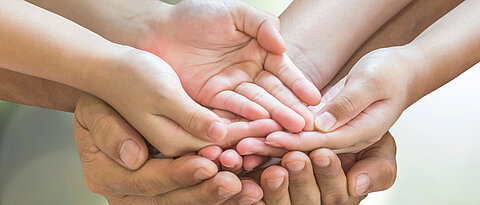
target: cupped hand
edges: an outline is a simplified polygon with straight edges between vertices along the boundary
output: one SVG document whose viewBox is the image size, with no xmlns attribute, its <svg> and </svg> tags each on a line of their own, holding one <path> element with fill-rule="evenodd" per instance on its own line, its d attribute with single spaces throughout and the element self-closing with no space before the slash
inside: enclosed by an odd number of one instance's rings
<svg viewBox="0 0 480 205">
<path fill-rule="evenodd" d="M 334 86 L 324 95 L 322 104 L 316 107 L 311 107 L 312 111 L 316 116 L 315 124 L 318 131 L 297 133 L 277 132 L 270 134 L 265 141 L 269 145 L 289 150 L 309 151 L 322 147 L 333 149 L 337 153 L 353 153 L 358 152 L 378 141 L 394 123 L 408 105 L 408 95 L 413 77 L 409 74 L 408 69 L 416 69 L 405 60 L 410 58 L 403 52 L 401 47 L 393 47 L 372 52 L 362 58 L 354 67 L 346 77 Z"/>
<path fill-rule="evenodd" d="M 259 201 L 263 196 L 253 181 L 241 179 L 229 172 L 218 172 L 216 164 L 205 158 L 197 156 L 189 156 L 176 159 L 147 159 L 148 152 L 143 138 L 125 120 L 106 104 L 93 97 L 84 98 L 76 108 L 82 112 L 76 112 L 74 124 L 76 142 L 83 168 L 85 184 L 89 190 L 105 197 L 110 204 L 149 204 L 153 205 L 160 204 L 217 204 L 221 203 L 232 204 L 239 201 L 243 201 L 251 204 Z M 90 101 L 89 105 L 84 101 Z"/>
<path fill-rule="evenodd" d="M 381 140 L 361 152 L 357 154 L 345 154 L 337 155 L 328 149 L 318 149 L 311 152 L 309 156 L 302 152 L 294 151 L 285 155 L 282 160 L 282 166 L 273 166 L 268 168 L 261 173 L 255 173 L 252 177 L 259 180 L 264 193 L 264 197 L 263 201 L 256 204 L 284 204 L 288 205 L 303 204 L 320 204 L 324 205 L 335 204 L 359 204 L 361 200 L 365 198 L 368 193 L 384 190 L 391 187 L 396 177 L 396 147 L 393 137 L 387 132 Z"/>
<path fill-rule="evenodd" d="M 186 91 L 194 100 L 207 107 L 218 109 L 227 110 L 251 120 L 266 118 L 271 118 L 275 120 L 288 130 L 296 132 L 300 131 L 308 124 L 312 124 L 312 117 L 303 102 L 312 105 L 317 104 L 320 100 L 320 94 L 314 86 L 290 60 L 284 53 L 285 49 L 283 41 L 278 31 L 278 19 L 240 1 L 228 0 L 215 1 L 211 0 L 185 0 L 167 10 L 160 10 L 165 17 L 158 18 L 150 35 L 144 38 L 140 48 L 151 52 L 166 60 L 177 72 Z M 278 92 L 300 100 L 292 104 L 275 97 Z"/>
</svg>

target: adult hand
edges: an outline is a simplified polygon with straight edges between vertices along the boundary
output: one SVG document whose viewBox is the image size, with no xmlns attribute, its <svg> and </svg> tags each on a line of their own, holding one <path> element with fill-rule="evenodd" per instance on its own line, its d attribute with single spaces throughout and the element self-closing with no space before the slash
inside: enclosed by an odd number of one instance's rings
<svg viewBox="0 0 480 205">
<path fill-rule="evenodd" d="M 257 202 L 263 196 L 251 191 L 257 187 L 251 188 L 251 181 L 241 180 L 231 172 L 217 172 L 217 166 L 210 160 L 196 156 L 183 157 L 176 159 L 151 159 L 147 161 L 148 150 L 143 139 L 125 120 L 106 104 L 100 100 L 91 96 L 84 96 L 79 101 L 75 115 L 75 137 L 84 172 L 85 184 L 90 191 L 103 195 L 112 204 L 218 204 L 232 199 L 241 200 L 251 203 Z"/>
<path fill-rule="evenodd" d="M 393 138 L 388 132 L 381 140 L 359 153 L 355 154 L 343 154 L 337 155 L 328 149 L 318 149 L 311 152 L 309 156 L 302 152 L 294 151 L 285 155 L 282 160 L 282 166 L 273 166 L 266 169 L 261 176 L 261 186 L 264 192 L 264 201 L 257 204 L 323 204 L 327 205 L 332 204 L 359 204 L 361 200 L 365 198 L 368 193 L 384 190 L 392 186 L 396 177 L 396 146 Z"/>
</svg>

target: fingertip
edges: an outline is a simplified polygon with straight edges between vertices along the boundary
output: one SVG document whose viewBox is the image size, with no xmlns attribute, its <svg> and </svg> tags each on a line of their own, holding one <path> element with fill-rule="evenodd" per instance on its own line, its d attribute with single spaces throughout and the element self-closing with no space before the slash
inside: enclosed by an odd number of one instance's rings
<svg viewBox="0 0 480 205">
<path fill-rule="evenodd" d="M 143 143 L 139 143 L 134 139 L 128 138 L 130 139 L 125 140 L 122 144 L 119 151 L 119 157 L 120 159 L 126 167 L 127 168 L 131 170 L 136 170 L 142 166 L 146 161 L 148 157 L 148 149 L 147 149 L 145 144 Z"/>
<path fill-rule="evenodd" d="M 331 113 L 327 111 L 325 112 L 324 112 L 315 117 L 315 127 L 318 131 L 323 132 L 329 132 L 333 131 L 335 126 L 337 123 L 337 118 Z"/>
<path fill-rule="evenodd" d="M 232 173 L 230 172 L 223 171 L 218 173 L 217 174 L 213 179 L 213 183 L 214 183 L 218 186 L 217 191 L 219 196 L 225 198 L 230 197 L 241 192 L 242 186 L 240 179 Z"/>
<path fill-rule="evenodd" d="M 300 103 L 291 107 L 292 109 L 302 116 L 305 121 L 305 125 L 303 129 L 303 131 L 313 131 L 314 129 L 314 117 L 312 113 L 304 104 Z"/>
<path fill-rule="evenodd" d="M 223 166 L 227 168 L 232 169 L 236 167 L 241 167 L 242 163 L 242 157 L 234 150 L 230 149 L 223 152 L 220 156 L 219 160 Z"/>
<path fill-rule="evenodd" d="M 274 54 L 280 55 L 286 52 L 286 47 L 283 38 L 280 33 L 279 30 L 279 25 L 275 23 L 272 21 L 266 20 L 262 25 L 259 30 L 258 37 L 257 39 L 260 45 L 266 50 Z"/>
<path fill-rule="evenodd" d="M 244 138 L 246 139 L 242 139 L 236 146 L 236 149 L 239 154 L 242 155 L 248 155 L 253 154 L 255 150 L 253 149 L 264 143 L 259 140 L 260 139 L 252 138 Z"/>
<path fill-rule="evenodd" d="M 209 146 L 201 149 L 198 153 L 198 155 L 206 158 L 214 162 L 218 161 L 219 158 L 223 151 L 221 147 L 215 145 L 213 146 Z"/>
<path fill-rule="evenodd" d="M 241 180 L 242 184 L 242 188 L 240 200 L 239 199 L 240 204 L 253 204 L 259 202 L 263 197 L 263 191 L 259 185 L 254 182 L 250 180 Z"/>
<path fill-rule="evenodd" d="M 207 132 L 207 136 L 211 139 L 212 142 L 217 143 L 222 142 L 225 138 L 227 134 L 227 126 L 226 124 L 222 122 L 217 121 L 212 123 Z"/>
<path fill-rule="evenodd" d="M 244 170 L 245 170 L 249 171 L 254 169 L 259 166 L 264 162 L 264 157 L 256 155 L 246 155 L 248 156 L 244 156 L 243 163 Z"/>
<path fill-rule="evenodd" d="M 286 135 L 286 133 L 282 131 L 277 131 L 279 132 L 276 132 L 269 134 L 266 138 L 264 143 L 270 146 L 276 147 L 279 148 L 283 148 L 283 141 Z"/>
</svg>

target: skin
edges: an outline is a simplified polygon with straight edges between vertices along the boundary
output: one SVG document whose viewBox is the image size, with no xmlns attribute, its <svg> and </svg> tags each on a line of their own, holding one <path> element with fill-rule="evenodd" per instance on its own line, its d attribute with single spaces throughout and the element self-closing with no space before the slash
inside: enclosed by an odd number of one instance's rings
<svg viewBox="0 0 480 205">
<path fill-rule="evenodd" d="M 387 41 L 386 39 L 391 40 L 396 40 L 390 36 L 392 35 L 403 35 L 402 38 L 397 38 L 401 41 L 401 39 L 408 39 L 408 38 L 404 32 L 390 32 L 382 30 L 379 34 L 376 34 L 374 38 L 370 39 L 354 56 L 350 62 L 353 62 L 355 58 L 358 58 L 362 53 L 368 52 L 370 48 L 377 47 L 383 47 L 381 46 L 387 44 L 391 41 Z M 417 30 L 421 30 L 421 26 L 425 24 L 430 18 L 436 18 L 431 16 L 441 16 L 441 12 L 448 11 L 449 6 L 456 3 L 453 1 L 448 2 L 442 2 L 435 5 L 442 7 L 443 10 L 433 9 L 435 12 L 426 13 L 432 15 L 421 18 L 426 20 L 420 23 L 415 24 L 415 26 L 407 25 L 403 24 L 403 26 L 397 26 L 398 22 L 402 22 L 397 20 L 387 24 L 386 28 L 393 28 L 393 30 L 397 29 L 402 30 L 406 27 L 410 29 Z M 425 6 L 427 1 L 415 1 L 415 6 L 422 8 L 421 6 L 418 6 L 418 4 Z M 23 101 L 22 96 L 14 96 L 9 98 L 15 99 L 20 102 Z M 48 100 L 44 100 L 49 107 L 52 106 L 57 106 L 57 104 L 49 103 Z M 415 9 L 408 9 L 405 13 L 400 16 L 406 18 L 403 16 L 408 16 L 408 12 Z M 424 12 L 417 12 L 417 16 L 427 15 Z M 344 69 L 343 73 L 344 72 L 349 69 Z M 382 38 L 386 38 L 380 41 Z M 1 81 L 4 82 L 9 82 L 7 81 Z M 409 16 L 414 16 L 413 14 Z"/>
<path fill-rule="evenodd" d="M 189 41 L 199 32 L 184 33 L 181 27 L 174 27 L 180 30 L 171 29 L 169 34 L 177 36 L 179 41 L 174 43 L 167 34 L 162 38 L 153 37 L 173 44 L 163 44 L 163 49 L 167 49 L 171 46 L 178 48 L 197 48 L 198 52 L 186 57 L 195 60 L 186 65 L 177 64 L 184 61 L 170 53 L 164 57 L 169 59 L 169 63 L 176 65 L 180 69 L 175 71 L 163 60 L 149 53 L 110 42 L 82 27 L 56 15 L 25 2 L 17 2 L 1 7 L 9 11 L 1 13 L 4 21 L 0 30 L 4 42 L 10 42 L 2 46 L 0 66 L 15 71 L 60 82 L 98 96 L 114 107 L 120 113 L 156 147 L 167 156 L 175 156 L 204 147 L 214 142 L 226 146 L 237 139 L 225 139 L 230 128 L 214 113 L 194 101 L 208 101 L 210 106 L 223 108 L 227 106 L 235 112 L 244 113 L 254 113 L 249 117 L 254 119 L 269 118 L 268 109 L 274 119 L 282 124 L 292 124 L 292 130 L 301 131 L 306 124 L 301 116 L 271 96 L 253 81 L 274 90 L 277 84 L 284 84 L 272 74 L 280 75 L 282 79 L 293 80 L 289 85 L 293 90 L 302 91 L 300 96 L 309 96 L 306 101 L 316 102 L 320 97 L 319 91 L 302 92 L 313 85 L 293 65 L 283 53 L 284 45 L 275 25 L 275 18 L 268 16 L 245 4 L 234 1 L 211 1 L 207 2 L 189 1 L 176 6 L 158 7 L 159 12 L 168 14 L 159 19 L 165 28 L 205 15 L 194 9 L 214 8 L 220 11 L 215 13 L 217 19 L 227 18 L 221 25 L 224 29 L 210 34 L 223 36 L 222 42 L 215 44 L 209 39 L 202 39 L 198 42 Z M 270 72 L 264 71 L 258 62 L 251 67 L 238 65 L 251 57 L 250 54 L 264 57 L 257 60 L 262 62 L 268 60 Z M 171 142 L 163 133 L 160 124 L 170 124 L 168 133 L 178 136 L 178 140 Z M 29 20 L 28 16 L 18 16 L 14 11 L 22 11 L 36 17 L 37 22 Z M 49 25 L 56 25 L 61 29 L 53 34 L 45 29 Z M 176 17 L 189 12 L 199 15 L 184 19 Z M 224 57 L 228 59 L 228 64 L 223 67 L 215 63 Z M 191 99 L 187 94 L 195 91 L 191 89 L 199 89 L 195 99 Z M 205 27 L 218 23 L 205 20 Z M 212 52 L 210 56 L 201 56 L 202 53 Z M 243 76 L 252 77 L 250 81 L 241 78 Z M 254 103 L 262 104 L 266 110 L 259 106 Z M 114 78 L 110 77 L 110 73 L 115 73 Z M 188 76 L 194 72 L 199 75 Z M 186 93 L 181 87 L 188 88 Z M 307 115 L 312 122 L 313 116 Z M 181 72 L 182 68 L 190 72 Z M 292 106 L 302 110 L 301 106 Z M 293 75 L 292 79 L 284 78 Z M 128 99 L 143 99 L 134 101 Z M 306 107 L 302 105 L 305 114 Z M 186 113 L 181 116 L 176 113 Z M 31 44 L 38 45 L 31 48 Z M 243 26 L 244 21 L 249 23 Z M 296 98 L 294 93 L 289 94 Z"/>
<path fill-rule="evenodd" d="M 431 26 L 411 42 L 403 46 L 391 47 L 373 51 L 361 58 L 345 78 L 333 88 L 341 90 L 327 102 L 324 107 L 319 110 L 316 122 L 317 128 L 322 128 L 324 133 L 309 133 L 294 135 L 286 133 L 272 134 L 266 140 L 277 143 L 279 147 L 284 147 L 290 150 L 299 150 L 307 151 L 317 147 L 329 147 L 339 152 L 357 152 L 379 140 L 383 133 L 391 127 L 405 109 L 422 97 L 448 82 L 477 63 L 480 59 L 480 54 L 476 48 L 480 41 L 480 34 L 472 29 L 480 23 L 475 20 L 474 14 L 479 5 L 477 1 L 465 1 Z M 460 26 L 451 26 L 467 20 L 468 24 Z"/>
</svg>

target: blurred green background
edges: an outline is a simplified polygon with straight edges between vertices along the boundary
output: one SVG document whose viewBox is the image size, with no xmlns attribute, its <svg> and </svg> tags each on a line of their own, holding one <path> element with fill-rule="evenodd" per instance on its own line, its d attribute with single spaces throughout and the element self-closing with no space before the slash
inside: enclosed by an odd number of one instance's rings
<svg viewBox="0 0 480 205">
<path fill-rule="evenodd" d="M 452 82 L 426 97 L 407 110 L 391 130 L 398 143 L 398 178 L 396 184 L 388 191 L 372 194 L 361 204 L 381 205 L 386 204 L 400 205 L 409 204 L 480 204 L 480 198 L 477 193 L 477 184 L 480 180 L 480 163 L 479 159 L 480 135 L 479 129 L 480 121 L 480 87 L 478 83 L 480 76 L 480 66 L 476 66 Z M 0 101 L 0 205 L 25 205 L 36 204 L 40 205 L 65 204 L 79 205 L 90 204 L 96 205 L 107 204 L 101 196 L 90 193 L 83 184 L 82 171 L 75 145 L 73 133 L 73 114 L 19 105 Z M 290 0 L 248 0 L 246 1 L 273 14 L 278 15 L 287 7 Z"/>
</svg>

